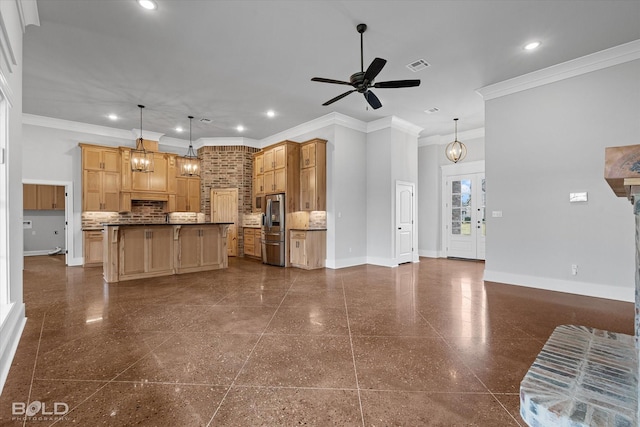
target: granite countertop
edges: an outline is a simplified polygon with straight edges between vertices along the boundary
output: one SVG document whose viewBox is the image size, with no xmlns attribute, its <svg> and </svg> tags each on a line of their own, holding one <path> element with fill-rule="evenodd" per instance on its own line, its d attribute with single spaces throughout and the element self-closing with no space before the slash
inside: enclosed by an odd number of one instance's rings
<svg viewBox="0 0 640 427">
<path fill-rule="evenodd" d="M 193 225 L 197 226 L 208 225 L 228 225 L 235 224 L 232 222 L 211 222 L 197 223 L 193 222 L 181 223 L 167 223 L 161 222 L 163 223 L 104 223 L 103 226 L 188 226 Z"/>
<path fill-rule="evenodd" d="M 94 227 L 88 227 L 82 228 L 82 231 L 103 231 L 103 227 L 96 226 Z"/>
</svg>

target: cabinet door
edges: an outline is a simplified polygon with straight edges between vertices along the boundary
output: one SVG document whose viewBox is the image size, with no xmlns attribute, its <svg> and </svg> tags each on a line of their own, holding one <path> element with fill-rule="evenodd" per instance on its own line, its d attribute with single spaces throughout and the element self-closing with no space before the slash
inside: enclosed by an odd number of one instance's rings
<svg viewBox="0 0 640 427">
<path fill-rule="evenodd" d="M 282 145 L 274 148 L 273 147 L 274 157 L 274 169 L 278 169 L 285 168 L 286 165 L 287 151 L 286 152 L 287 147 L 286 145 Z"/>
<path fill-rule="evenodd" d="M 286 192 L 286 169 L 276 169 L 274 172 L 274 182 L 273 186 L 274 188 L 274 192 L 279 193 Z"/>
<path fill-rule="evenodd" d="M 222 240 L 222 236 L 220 232 L 220 228 L 217 226 L 202 227 L 201 235 L 202 255 L 201 264 L 202 266 L 215 265 L 219 265 L 223 262 L 222 257 L 223 255 L 220 250 L 220 243 Z"/>
<path fill-rule="evenodd" d="M 188 211 L 193 212 L 200 212 L 200 178 L 188 178 L 188 200 L 187 207 Z"/>
<path fill-rule="evenodd" d="M 176 203 L 175 212 L 186 212 L 188 204 L 189 194 L 188 178 L 176 178 Z"/>
<path fill-rule="evenodd" d="M 37 210 L 37 184 L 23 184 L 23 210 Z"/>
<path fill-rule="evenodd" d="M 238 247 L 237 243 L 238 239 L 238 232 L 236 224 L 232 224 L 228 226 L 227 241 L 227 256 L 237 256 L 238 252 Z"/>
<path fill-rule="evenodd" d="M 264 194 L 270 194 L 275 192 L 275 186 L 274 182 L 275 178 L 274 171 L 269 171 L 264 173 L 263 178 L 264 186 L 263 184 L 264 190 Z"/>
<path fill-rule="evenodd" d="M 121 227 L 120 230 L 121 235 L 120 242 L 120 275 L 127 275 L 143 273 L 147 270 L 145 269 L 146 251 L 146 229 L 142 227 Z M 126 253 L 128 256 L 124 256 Z"/>
<path fill-rule="evenodd" d="M 103 167 L 102 169 L 109 172 L 119 172 L 120 170 L 119 165 L 120 161 L 119 156 L 119 151 L 113 150 L 103 149 L 102 154 L 102 159 Z"/>
<path fill-rule="evenodd" d="M 179 266 L 181 269 L 197 267 L 200 266 L 201 256 L 201 240 L 200 235 L 201 229 L 194 226 L 186 226 L 180 228 L 179 245 L 179 252 L 178 256 L 179 260 Z"/>
<path fill-rule="evenodd" d="M 303 210 L 309 210 L 307 211 L 315 210 L 315 168 L 306 168 L 300 170 L 300 209 Z"/>
<path fill-rule="evenodd" d="M 148 236 L 147 240 L 148 248 L 148 261 L 147 272 L 154 272 L 169 271 L 173 269 L 173 228 L 166 226 L 158 226 L 147 229 Z"/>
<path fill-rule="evenodd" d="M 145 173 L 143 172 L 131 172 L 131 189 L 134 191 L 150 191 L 150 176 L 154 173 L 150 172 Z M 155 169 L 155 163 L 154 166 Z"/>
<path fill-rule="evenodd" d="M 65 210 L 65 187 L 63 186 L 55 186 L 54 199 L 54 210 Z"/>
<path fill-rule="evenodd" d="M 244 228 L 243 232 L 244 240 L 244 254 L 253 256 L 255 255 L 254 251 L 255 243 L 254 239 L 255 237 L 253 229 L 248 228 Z"/>
<path fill-rule="evenodd" d="M 102 211 L 118 212 L 120 208 L 120 197 L 119 182 L 120 174 L 117 172 L 102 172 Z"/>
<path fill-rule="evenodd" d="M 262 258 L 262 252 L 261 237 L 261 233 L 260 229 L 255 229 L 254 232 L 254 256 L 261 258 Z"/>
<path fill-rule="evenodd" d="M 82 146 L 82 165 L 83 169 L 88 170 L 102 170 L 103 156 L 102 149 L 98 147 L 90 147 Z"/>
<path fill-rule="evenodd" d="M 103 173 L 100 171 L 88 170 L 84 170 L 83 177 L 83 211 L 98 211 L 102 210 L 102 179 Z"/>
<path fill-rule="evenodd" d="M 100 231 L 84 231 L 84 265 L 101 265 L 103 262 L 103 233 Z"/>
<path fill-rule="evenodd" d="M 290 263 L 297 265 L 306 265 L 305 246 L 305 241 L 304 236 L 300 237 L 300 234 L 304 233 L 296 233 L 292 235 L 291 241 L 290 258 Z"/>
<path fill-rule="evenodd" d="M 259 174 L 255 179 L 255 186 L 256 190 L 255 193 L 257 196 L 266 194 L 265 193 L 265 189 L 264 174 Z"/>
<path fill-rule="evenodd" d="M 254 155 L 254 159 L 253 176 L 257 176 L 258 174 L 262 174 L 264 171 L 264 155 L 262 153 Z"/>
<path fill-rule="evenodd" d="M 264 152 L 263 160 L 263 164 L 264 174 L 268 171 L 272 171 L 275 167 L 274 151 L 275 150 L 271 149 Z"/>
<path fill-rule="evenodd" d="M 148 174 L 149 176 L 149 190 L 157 192 L 167 192 L 168 188 L 168 173 L 169 169 L 168 160 L 168 156 L 164 154 L 154 153 L 154 171 Z M 174 175 L 175 177 L 175 170 Z"/>
<path fill-rule="evenodd" d="M 43 210 L 50 210 L 54 209 L 55 205 L 55 200 L 54 202 L 55 194 L 55 187 L 48 185 L 37 185 L 37 196 L 38 200 L 37 203 L 38 209 Z"/>
<path fill-rule="evenodd" d="M 311 143 L 313 144 L 308 144 L 301 146 L 301 168 L 314 167 L 316 163 L 316 143 Z"/>
</svg>

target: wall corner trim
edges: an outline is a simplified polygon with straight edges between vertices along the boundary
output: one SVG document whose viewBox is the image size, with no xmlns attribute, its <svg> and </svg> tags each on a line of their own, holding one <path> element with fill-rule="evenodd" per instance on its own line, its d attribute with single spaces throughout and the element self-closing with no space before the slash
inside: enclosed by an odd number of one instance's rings
<svg viewBox="0 0 640 427">
<path fill-rule="evenodd" d="M 26 323 L 25 311 L 25 307 L 24 303 L 12 303 L 8 309 L 6 316 L 0 323 L 0 394 L 5 383 L 15 354 L 17 349 L 20 338 Z"/>
<path fill-rule="evenodd" d="M 486 101 L 544 85 L 595 71 L 628 62 L 640 59 L 640 39 L 555 65 L 475 90 Z"/>
</svg>

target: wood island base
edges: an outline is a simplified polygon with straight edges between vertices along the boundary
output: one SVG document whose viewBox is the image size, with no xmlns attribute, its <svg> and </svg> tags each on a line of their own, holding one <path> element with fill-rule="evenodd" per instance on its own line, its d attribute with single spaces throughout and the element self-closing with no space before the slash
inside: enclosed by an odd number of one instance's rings
<svg viewBox="0 0 640 427">
<path fill-rule="evenodd" d="M 108 283 L 137 279 L 219 269 L 228 267 L 227 244 L 228 223 L 190 223 L 184 224 L 104 224 L 104 249 L 103 270 L 104 280 Z"/>
</svg>

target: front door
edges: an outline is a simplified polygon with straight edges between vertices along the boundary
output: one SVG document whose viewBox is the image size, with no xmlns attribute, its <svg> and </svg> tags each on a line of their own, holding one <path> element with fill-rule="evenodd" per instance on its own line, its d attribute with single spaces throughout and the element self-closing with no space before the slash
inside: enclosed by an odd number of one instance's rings
<svg viewBox="0 0 640 427">
<path fill-rule="evenodd" d="M 413 226 L 414 196 L 414 184 L 405 182 L 398 181 L 396 184 L 396 258 L 398 264 L 405 263 L 413 261 Z"/>
<path fill-rule="evenodd" d="M 486 236 L 485 219 L 485 178 L 483 173 L 452 176 L 447 178 L 448 195 L 446 200 L 447 222 L 447 238 L 446 251 L 447 257 L 452 257 L 472 259 L 485 259 L 485 240 Z"/>
</svg>

